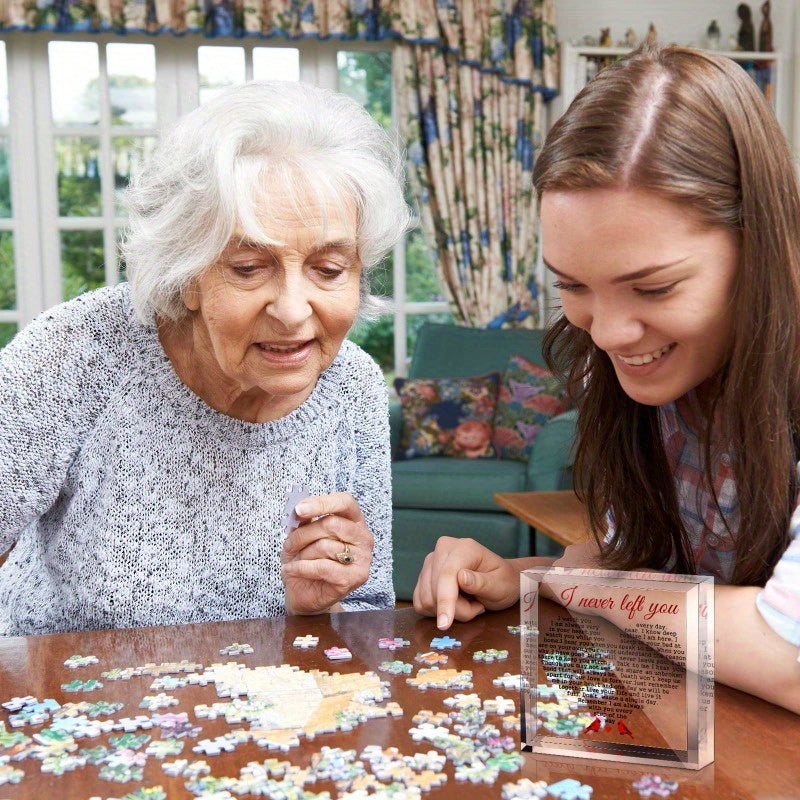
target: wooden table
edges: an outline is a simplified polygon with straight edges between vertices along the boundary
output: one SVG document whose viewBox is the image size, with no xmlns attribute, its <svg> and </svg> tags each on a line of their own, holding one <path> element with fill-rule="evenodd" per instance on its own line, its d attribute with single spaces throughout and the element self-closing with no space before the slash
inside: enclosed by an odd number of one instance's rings
<svg viewBox="0 0 800 800">
<path fill-rule="evenodd" d="M 496 493 L 493 498 L 500 506 L 563 546 L 580 543 L 590 537 L 589 521 L 584 507 L 572 490 L 568 491 Z"/>
<path fill-rule="evenodd" d="M 65 681 L 95 677 L 112 667 L 138 666 L 186 659 L 206 665 L 231 659 L 219 655 L 219 649 L 234 642 L 251 644 L 255 653 L 234 659 L 249 666 L 291 664 L 303 670 L 366 672 L 395 657 L 409 662 L 417 652 L 429 650 L 432 637 L 439 634 L 432 619 L 419 617 L 411 608 L 394 611 L 358 613 L 0 639 L 0 700 L 29 694 L 60 701 L 103 700 L 125 702 L 114 718 L 151 713 L 138 709 L 138 702 L 150 691 L 151 676 L 104 682 L 104 688 L 90 693 L 67 694 L 60 687 Z M 787 799 L 800 797 L 800 759 L 796 756 L 800 719 L 789 712 L 721 685 L 716 695 L 716 762 L 698 772 L 673 768 L 657 770 L 663 777 L 679 781 L 679 790 L 671 797 L 695 800 Z M 235 776 L 247 762 L 278 758 L 303 766 L 324 746 L 355 749 L 360 754 L 367 745 L 395 746 L 408 755 L 433 749 L 429 742 L 414 742 L 408 732 L 419 709 L 447 710 L 442 700 L 455 692 L 436 689 L 421 690 L 407 685 L 404 675 L 379 674 L 388 681 L 391 698 L 405 710 L 403 716 L 369 720 L 348 732 L 320 734 L 285 753 L 264 749 L 251 741 L 219 756 L 192 755 L 190 738 L 180 758 L 206 759 L 214 776 Z M 428 799 L 500 797 L 502 784 L 524 778 L 552 783 L 570 776 L 595 787 L 592 800 L 638 798 L 630 783 L 653 769 L 579 759 L 544 757 L 524 754 L 524 766 L 518 773 L 502 773 L 492 786 L 455 781 L 453 764 L 446 763 L 447 783 L 422 795 Z M 484 697 L 517 696 L 492 684 L 494 676 L 519 672 L 519 637 L 511 635 L 505 626 L 518 623 L 517 608 L 456 624 L 449 632 L 461 641 L 461 647 L 451 651 L 449 665 L 474 671 L 475 691 Z M 91 796 L 122 797 L 143 785 L 112 783 L 98 779 L 98 767 L 88 765 L 58 777 L 40 772 L 40 762 L 30 757 L 10 764 L 26 771 L 20 784 L 0 786 L 0 798 L 43 800 L 85 800 Z M 235 728 L 222 720 L 196 720 L 193 706 L 220 701 L 211 685 L 179 688 L 169 692 L 181 701 L 172 711 L 188 711 L 190 720 L 204 727 L 199 739 L 220 735 Z M 156 756 L 150 756 L 144 768 L 144 786 L 162 785 L 171 800 L 193 797 L 184 787 L 186 779 L 167 776 Z M 492 664 L 473 662 L 472 653 L 491 648 L 509 649 L 509 660 Z M 333 663 L 324 658 L 323 647 L 345 644 L 353 654 L 351 662 Z M 97 655 L 98 664 L 73 670 L 61 665 L 72 654 Z M 409 640 L 411 646 L 391 652 L 377 646 L 380 637 L 400 637 Z M 317 649 L 303 650 L 293 647 L 294 636 L 312 633 L 321 639 Z M 327 789 L 335 799 L 337 791 L 331 781 L 316 781 L 305 788 L 316 793 Z M 80 739 L 83 748 L 109 743 L 107 733 L 93 739 Z M 29 733 L 42 728 L 27 726 L 19 729 Z M 156 728 L 147 732 L 158 738 Z M 0 719 L 9 715 L 0 709 Z"/>
</svg>

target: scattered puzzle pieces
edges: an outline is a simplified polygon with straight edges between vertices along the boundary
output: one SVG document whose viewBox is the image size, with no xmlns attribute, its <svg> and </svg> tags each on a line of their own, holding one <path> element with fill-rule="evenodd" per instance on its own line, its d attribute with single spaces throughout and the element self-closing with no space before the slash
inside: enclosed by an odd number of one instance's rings
<svg viewBox="0 0 800 800">
<path fill-rule="evenodd" d="M 461 646 L 461 642 L 448 635 L 433 638 L 430 644 L 430 647 L 437 650 L 450 649 Z"/>
<path fill-rule="evenodd" d="M 585 785 L 576 779 L 568 778 L 547 786 L 547 793 L 552 797 L 562 800 L 590 800 L 594 788 L 589 785 Z"/>
<path fill-rule="evenodd" d="M 69 668 L 74 669 L 99 663 L 98 658 L 92 655 L 85 656 L 79 655 L 72 655 L 63 664 Z"/>
<path fill-rule="evenodd" d="M 492 648 L 484 651 L 482 650 L 476 651 L 473 655 L 473 660 L 478 661 L 482 661 L 486 663 L 492 663 L 498 660 L 506 660 L 508 657 L 508 650 L 500 650 Z"/>
<path fill-rule="evenodd" d="M 254 651 L 251 645 L 245 644 L 234 643 L 220 649 L 219 652 L 221 655 L 236 656 L 249 654 L 253 654 Z"/>
<path fill-rule="evenodd" d="M 523 778 L 513 783 L 507 783 L 502 786 L 502 796 L 503 800 L 533 800 L 533 798 L 547 798 L 547 785 L 545 781 L 538 781 L 534 782 L 527 778 Z"/>
<path fill-rule="evenodd" d="M 414 660 L 419 663 L 425 664 L 429 666 L 443 665 L 448 663 L 448 656 L 443 653 L 435 651 L 430 651 L 423 653 L 417 653 Z"/>
<path fill-rule="evenodd" d="M 416 676 L 406 679 L 407 683 L 421 689 L 432 688 L 439 688 L 453 690 L 464 690 L 473 688 L 472 678 L 474 673 L 466 670 L 462 671 L 454 669 L 447 669 L 441 670 L 435 666 L 429 669 L 421 668 Z"/>
<path fill-rule="evenodd" d="M 302 636 L 296 636 L 292 646 L 304 649 L 308 649 L 316 647 L 319 643 L 319 637 L 309 634 Z"/>
<path fill-rule="evenodd" d="M 393 651 L 399 648 L 409 646 L 411 641 L 400 638 L 381 638 L 378 642 L 378 647 L 382 649 L 388 649 Z"/>
<path fill-rule="evenodd" d="M 649 797 L 653 796 L 662 797 L 667 797 L 678 789 L 678 782 L 664 780 L 658 775 L 645 774 L 631 785 L 636 789 L 641 797 Z"/>
<path fill-rule="evenodd" d="M 344 647 L 333 646 L 324 650 L 325 656 L 330 660 L 340 661 L 341 660 L 348 660 L 352 658 L 352 654 L 348 648 Z"/>
<path fill-rule="evenodd" d="M 515 712 L 516 708 L 514 700 L 500 696 L 497 696 L 493 699 L 488 699 L 483 702 L 483 707 L 485 711 L 502 715 L 511 714 Z"/>
<path fill-rule="evenodd" d="M 145 708 L 151 711 L 155 711 L 159 709 L 180 704 L 179 703 L 178 699 L 173 696 L 166 694 L 162 692 L 157 695 L 145 695 L 139 705 L 139 708 Z"/>
</svg>

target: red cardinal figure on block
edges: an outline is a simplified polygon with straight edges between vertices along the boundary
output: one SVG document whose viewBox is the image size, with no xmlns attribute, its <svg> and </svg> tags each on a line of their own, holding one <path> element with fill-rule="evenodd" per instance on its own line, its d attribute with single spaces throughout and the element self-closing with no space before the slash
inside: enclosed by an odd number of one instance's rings
<svg viewBox="0 0 800 800">
<path fill-rule="evenodd" d="M 632 732 L 628 728 L 623 720 L 619 720 L 617 724 L 618 730 L 621 735 L 627 735 L 634 739 Z"/>
</svg>

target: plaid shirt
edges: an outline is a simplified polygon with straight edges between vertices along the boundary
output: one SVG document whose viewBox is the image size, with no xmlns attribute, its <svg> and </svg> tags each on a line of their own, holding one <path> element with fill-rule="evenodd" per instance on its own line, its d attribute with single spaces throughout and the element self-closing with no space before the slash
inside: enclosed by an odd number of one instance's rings
<svg viewBox="0 0 800 800">
<path fill-rule="evenodd" d="M 680 513 L 689 536 L 699 573 L 713 576 L 721 583 L 730 583 L 735 561 L 735 545 L 724 524 L 721 510 L 733 532 L 738 531 L 740 516 L 736 489 L 729 453 L 716 454 L 712 469 L 713 483 L 720 509 L 716 506 L 712 493 L 703 487 L 702 450 L 696 431 L 699 426 L 693 424 L 699 412 L 694 394 L 690 393 L 679 409 L 674 402 L 660 407 L 661 430 L 667 459 L 673 471 Z M 790 527 L 791 541 L 757 599 L 757 607 L 766 621 L 781 636 L 800 648 L 800 504 L 792 516 Z"/>
</svg>

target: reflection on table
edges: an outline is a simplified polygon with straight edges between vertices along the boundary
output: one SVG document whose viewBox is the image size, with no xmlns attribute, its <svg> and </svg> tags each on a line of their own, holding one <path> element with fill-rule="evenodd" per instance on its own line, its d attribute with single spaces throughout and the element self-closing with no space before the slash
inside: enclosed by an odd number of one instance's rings
<svg viewBox="0 0 800 800">
<path fill-rule="evenodd" d="M 382 662 L 396 660 L 413 663 L 412 679 L 424 666 L 413 662 L 415 654 L 430 651 L 432 639 L 440 635 L 431 619 L 419 617 L 412 609 L 389 611 L 0 639 L 0 700 L 29 695 L 66 702 L 122 702 L 125 706 L 106 719 L 186 712 L 191 725 L 203 728 L 196 738 L 186 737 L 182 754 L 163 758 L 148 755 L 140 780 L 121 784 L 99 779 L 100 766 L 88 764 L 59 776 L 40 771 L 42 762 L 30 757 L 4 765 L 25 772 L 20 783 L 0 786 L 1 798 L 58 798 L 62 800 L 85 800 L 89 797 L 122 797 L 143 787 L 162 786 L 169 798 L 192 798 L 187 777 L 166 775 L 161 764 L 179 759 L 206 760 L 212 777 L 238 777 L 249 762 L 282 761 L 306 770 L 324 746 L 356 750 L 356 761 L 369 745 L 396 749 L 405 756 L 437 750 L 435 742 L 413 740 L 414 717 L 423 709 L 442 715 L 453 710 L 443 702 L 459 691 L 411 686 L 406 675 L 377 671 Z M 207 669 L 214 663 L 238 662 L 248 668 L 289 664 L 310 675 L 315 670 L 348 674 L 376 672 L 387 685 L 389 695 L 376 705 L 397 704 L 404 713 L 364 720 L 348 730 L 302 737 L 285 751 L 261 746 L 251 738 L 216 756 L 193 753 L 191 747 L 234 730 L 247 731 L 250 725 L 196 716 L 195 706 L 230 701 L 217 696 L 213 682 L 165 690 L 179 704 L 153 712 L 138 707 L 144 695 L 158 695 L 153 674 L 138 674 L 126 680 L 102 679 L 100 673 L 116 668 L 149 666 L 150 673 L 159 671 L 159 665 L 184 660 Z M 676 798 L 796 798 L 800 772 L 795 745 L 800 722 L 794 714 L 725 687 L 716 687 L 716 762 L 698 773 L 675 768 L 659 770 L 661 777 L 679 782 Z M 456 767 L 449 759 L 442 769 L 447 779 L 424 794 L 432 799 L 501 797 L 503 785 L 525 779 L 552 784 L 570 777 L 593 787 L 592 800 L 638 796 L 630 785 L 648 771 L 641 767 L 523 754 L 522 768 L 515 772 L 500 771 L 491 784 L 456 780 Z M 520 622 L 517 608 L 455 624 L 449 633 L 462 643 L 448 652 L 449 662 L 440 669 L 472 670 L 474 691 L 484 700 L 502 696 L 519 702 L 518 694 L 492 683 L 500 675 L 519 672 L 519 638 L 506 629 Z M 326 778 L 305 784 L 307 792 L 329 792 L 331 798 L 346 796 L 347 789 Z M 103 680 L 103 688 L 90 692 L 67 693 L 61 684 L 91 678 Z M 508 660 L 491 662 L 473 661 L 474 652 L 508 649 Z M 329 662 L 322 650 L 333 646 L 348 647 L 353 658 L 342 662 Z M 97 656 L 98 663 L 72 670 L 63 662 L 75 654 Z M 79 741 L 80 748 L 107 747 L 115 731 Z M 254 653 L 231 657 L 218 652 L 231 643 L 248 643 Z M 310 634 L 320 638 L 317 648 L 303 649 L 294 646 L 295 637 Z M 410 644 L 393 651 L 377 646 L 380 638 L 408 640 Z M 359 785 L 372 787 L 363 796 L 373 795 L 377 783 L 363 758 L 366 774 Z M 154 726 L 144 731 L 153 741 L 167 736 L 167 731 Z M 15 728 L 28 736 L 46 727 L 46 723 Z M 502 716 L 489 712 L 487 719 L 504 734 Z M 2 710 L 0 718 L 7 722 L 10 714 Z M 0 758 L 11 750 L 0 746 Z"/>
</svg>

